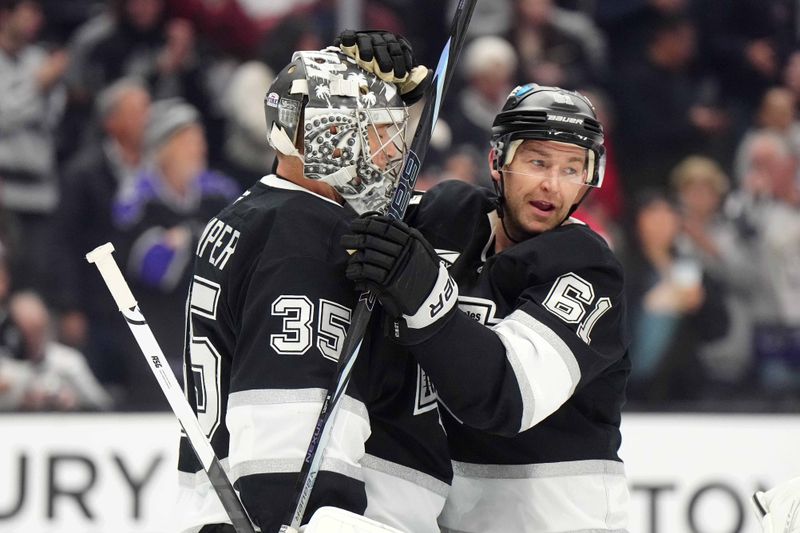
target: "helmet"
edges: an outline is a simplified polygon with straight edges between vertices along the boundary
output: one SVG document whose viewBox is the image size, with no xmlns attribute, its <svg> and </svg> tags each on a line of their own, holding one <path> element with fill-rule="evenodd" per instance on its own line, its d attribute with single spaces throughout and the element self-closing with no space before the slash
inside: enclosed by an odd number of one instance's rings
<svg viewBox="0 0 800 533">
<path fill-rule="evenodd" d="M 295 52 L 291 61 L 276 77 L 265 96 L 265 111 L 269 145 L 283 154 L 303 159 L 305 177 L 330 183 L 359 214 L 369 211 L 385 212 L 399 178 L 406 148 L 405 141 L 408 113 L 395 85 L 381 80 L 376 76 L 359 68 L 355 62 L 333 47 L 321 51 Z M 372 160 L 377 154 L 370 149 L 369 131 L 381 125 L 390 125 L 379 150 L 384 150 L 392 142 L 399 156 L 394 156 L 383 169 Z M 304 150 L 299 152 L 296 147 L 301 137 Z"/>
<path fill-rule="evenodd" d="M 576 145 L 587 149 L 587 175 L 585 184 L 595 187 L 601 187 L 605 168 L 605 150 L 603 146 L 603 129 L 597 119 L 594 107 L 588 99 L 579 93 L 555 87 L 542 86 L 535 84 L 527 84 L 516 88 L 512 91 L 501 111 L 495 118 L 492 128 L 491 145 L 495 152 L 494 166 L 495 170 L 501 170 L 503 166 L 511 162 L 518 147 L 526 139 L 557 141 Z"/>
</svg>

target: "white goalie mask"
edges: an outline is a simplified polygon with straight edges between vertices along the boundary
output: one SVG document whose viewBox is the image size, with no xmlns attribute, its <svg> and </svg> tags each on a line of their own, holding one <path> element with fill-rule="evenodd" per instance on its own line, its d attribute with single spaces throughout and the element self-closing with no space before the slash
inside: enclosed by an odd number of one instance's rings
<svg viewBox="0 0 800 533">
<path fill-rule="evenodd" d="M 385 82 L 358 67 L 355 62 L 333 48 L 320 51 L 294 53 L 291 63 L 279 73 L 266 95 L 265 110 L 270 145 L 281 153 L 303 159 L 305 177 L 329 183 L 359 215 L 369 211 L 385 212 L 398 182 L 405 154 L 408 114 L 394 84 Z M 299 134 L 303 139 L 303 153 L 296 149 Z"/>
</svg>

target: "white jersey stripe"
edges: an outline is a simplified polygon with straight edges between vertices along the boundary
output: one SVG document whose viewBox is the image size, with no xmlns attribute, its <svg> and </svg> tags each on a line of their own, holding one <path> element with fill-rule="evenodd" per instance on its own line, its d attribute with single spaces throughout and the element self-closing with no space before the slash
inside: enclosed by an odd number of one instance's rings
<svg viewBox="0 0 800 533">
<path fill-rule="evenodd" d="M 622 465 L 618 462 L 599 460 L 513 466 L 454 463 L 455 477 L 440 520 L 441 530 L 468 533 L 533 533 L 624 532 L 628 521 L 627 511 L 629 502 L 628 488 Z M 497 512 L 504 508 L 509 512 Z"/>
<path fill-rule="evenodd" d="M 431 476 L 419 471 L 366 453 L 361 463 L 362 467 L 385 473 L 393 477 L 401 479 L 410 482 L 435 494 L 445 497 L 449 489 L 449 485 Z"/>
<path fill-rule="evenodd" d="M 447 486 L 433 478 L 421 479 L 426 476 L 400 465 L 371 456 L 366 456 L 362 466 L 367 496 L 366 516 L 379 522 L 409 533 L 439 533 L 437 519 L 444 506 Z"/>
<path fill-rule="evenodd" d="M 231 440 L 229 462 L 235 480 L 240 475 L 276 472 L 299 471 L 319 415 L 325 393 L 322 389 L 296 389 L 292 390 L 255 390 L 231 393 L 226 418 Z M 371 433 L 364 403 L 345 395 L 335 419 L 329 442 L 325 449 L 321 470 L 337 472 L 361 481 L 359 464 L 364 454 L 364 443 Z"/>
<path fill-rule="evenodd" d="M 181 471 L 178 471 L 178 481 L 181 486 L 188 488 L 193 488 L 205 484 L 210 484 L 207 474 L 200 468 L 196 473 L 189 473 Z M 230 477 L 230 469 L 228 459 L 224 458 L 219 460 L 224 472 Z"/>
<path fill-rule="evenodd" d="M 624 464 L 618 461 L 602 460 L 585 460 L 581 461 L 573 461 L 524 465 L 504 465 L 468 463 L 452 461 L 454 473 L 465 477 L 478 478 L 519 479 L 553 477 L 595 474 L 606 474 L 625 475 L 625 469 Z"/>
<path fill-rule="evenodd" d="M 232 470 L 230 479 L 234 482 L 243 476 L 261 474 L 288 473 L 296 473 L 300 471 L 302 464 L 302 458 L 288 458 L 286 459 L 267 459 L 248 461 L 238 464 Z M 360 469 L 358 467 L 337 459 L 325 457 L 322 461 L 320 470 L 338 473 L 357 480 L 362 481 L 363 479 Z"/>
<path fill-rule="evenodd" d="M 327 393 L 326 389 L 318 388 L 308 388 L 304 389 L 267 389 L 249 390 L 230 393 L 228 404 L 228 409 L 235 407 L 259 405 L 269 405 L 312 402 L 322 403 Z M 366 406 L 361 402 L 345 394 L 341 399 L 342 408 L 362 417 L 365 421 L 369 420 Z"/>
<path fill-rule="evenodd" d="M 560 531 L 557 533 L 628 533 L 628 529 L 578 529 L 580 530 L 568 531 Z M 444 527 L 439 530 L 443 533 L 470 533 L 467 531 L 463 531 L 456 529 L 452 529 Z"/>
<path fill-rule="evenodd" d="M 523 402 L 523 412 L 520 424 L 520 432 L 529 429 L 554 412 L 571 396 L 580 379 L 580 369 L 574 355 L 567 345 L 548 327 L 521 310 L 517 310 L 509 315 L 493 328 L 505 346 L 508 358 L 518 382 Z"/>
</svg>

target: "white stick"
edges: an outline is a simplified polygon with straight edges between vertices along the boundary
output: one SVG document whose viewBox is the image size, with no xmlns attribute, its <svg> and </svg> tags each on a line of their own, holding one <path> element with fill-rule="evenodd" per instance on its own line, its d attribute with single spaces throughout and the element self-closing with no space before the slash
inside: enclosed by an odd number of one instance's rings
<svg viewBox="0 0 800 533">
<path fill-rule="evenodd" d="M 240 501 L 214 453 L 213 449 L 198 421 L 148 324 L 139 309 L 135 298 L 125 280 L 112 254 L 114 247 L 110 242 L 98 247 L 86 255 L 87 261 L 96 265 L 136 340 L 166 398 L 210 480 L 232 522 L 237 533 L 254 533 L 253 527 Z"/>
</svg>

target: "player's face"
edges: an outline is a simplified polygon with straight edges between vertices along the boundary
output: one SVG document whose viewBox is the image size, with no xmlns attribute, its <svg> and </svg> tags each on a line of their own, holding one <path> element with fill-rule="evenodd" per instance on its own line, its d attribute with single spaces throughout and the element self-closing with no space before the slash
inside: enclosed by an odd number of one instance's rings
<svg viewBox="0 0 800 533">
<path fill-rule="evenodd" d="M 388 165 L 402 156 L 399 146 L 399 132 L 398 128 L 390 124 L 378 124 L 369 127 L 368 133 L 371 157 L 374 164 L 383 171 Z"/>
<path fill-rule="evenodd" d="M 552 141 L 526 140 L 519 146 L 511 162 L 504 168 L 503 175 L 506 204 L 506 228 L 521 238 L 553 229 L 564 221 L 570 209 L 586 191 L 586 149 L 575 145 Z"/>
</svg>

